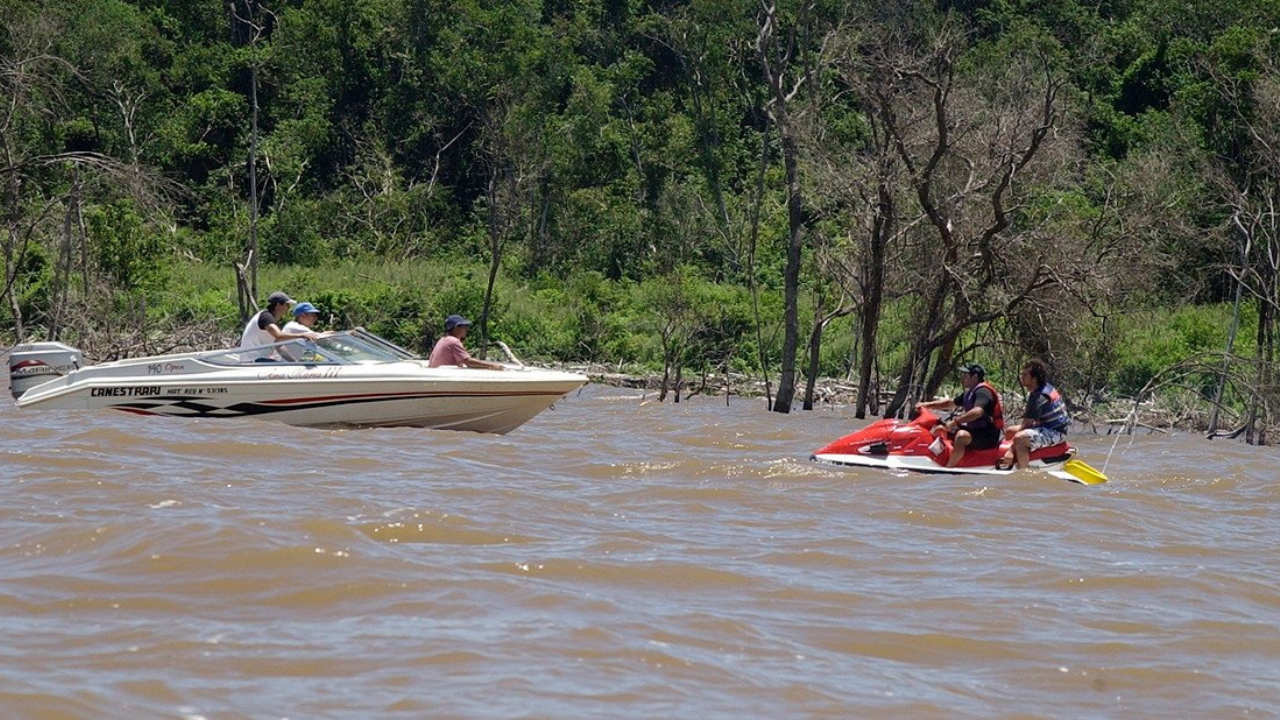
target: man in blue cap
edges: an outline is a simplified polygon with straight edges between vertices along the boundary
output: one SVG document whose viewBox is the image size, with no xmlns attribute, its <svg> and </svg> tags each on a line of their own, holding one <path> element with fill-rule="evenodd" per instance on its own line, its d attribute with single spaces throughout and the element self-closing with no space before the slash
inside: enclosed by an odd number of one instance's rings
<svg viewBox="0 0 1280 720">
<path fill-rule="evenodd" d="M 293 307 L 292 312 L 294 319 L 284 326 L 284 333 L 301 333 L 313 332 L 313 328 L 319 317 L 320 313 L 319 309 L 309 302 L 301 302 Z"/>
<path fill-rule="evenodd" d="M 504 365 L 474 358 L 468 353 L 463 342 L 468 333 L 471 321 L 459 315 L 450 315 L 445 322 L 445 334 L 435 345 L 430 355 L 429 367 L 453 366 L 496 370 L 505 370 Z"/>
</svg>

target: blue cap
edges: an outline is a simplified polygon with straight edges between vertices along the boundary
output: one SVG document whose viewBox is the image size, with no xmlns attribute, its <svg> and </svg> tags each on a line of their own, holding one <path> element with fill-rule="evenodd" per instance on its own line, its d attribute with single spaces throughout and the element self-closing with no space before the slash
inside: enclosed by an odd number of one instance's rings
<svg viewBox="0 0 1280 720">
<path fill-rule="evenodd" d="M 445 325 L 444 325 L 446 332 L 450 331 L 456 327 L 461 326 L 471 326 L 471 321 L 460 315 L 450 315 L 445 321 Z"/>
<path fill-rule="evenodd" d="M 292 312 L 295 317 L 304 314 L 312 313 L 319 314 L 319 310 L 315 306 L 308 302 L 301 302 L 292 309 Z"/>
</svg>

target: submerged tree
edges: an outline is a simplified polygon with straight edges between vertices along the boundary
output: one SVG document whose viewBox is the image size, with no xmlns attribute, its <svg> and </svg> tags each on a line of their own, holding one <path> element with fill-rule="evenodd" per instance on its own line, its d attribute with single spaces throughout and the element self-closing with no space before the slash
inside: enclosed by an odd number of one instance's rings
<svg viewBox="0 0 1280 720">
<path fill-rule="evenodd" d="M 833 34 L 827 25 L 838 21 L 838 17 L 820 11 L 816 0 L 803 0 L 793 15 L 788 14 L 777 0 L 763 0 L 759 16 L 759 28 L 756 43 L 762 78 L 767 90 L 766 110 L 779 138 L 786 186 L 787 230 L 783 284 L 784 311 L 783 326 L 784 337 L 781 354 L 781 371 L 777 395 L 772 409 L 776 412 L 790 413 L 795 393 L 797 351 L 799 343 L 799 298 L 801 270 L 806 234 L 811 231 L 811 219 L 806 216 L 803 182 L 800 169 L 801 157 L 799 124 L 805 114 L 817 112 L 823 72 L 823 50 Z"/>
<path fill-rule="evenodd" d="M 259 235 L 259 220 L 260 210 L 258 168 L 260 133 L 259 79 L 263 63 L 266 41 L 269 29 L 275 16 L 257 0 L 229 0 L 232 34 L 237 44 L 248 49 L 247 63 L 249 72 L 250 128 L 246 167 L 249 193 L 249 228 L 244 250 L 244 263 L 236 263 L 240 318 L 243 323 L 257 308 L 258 286 L 258 270 L 260 258 Z"/>
<path fill-rule="evenodd" d="M 1032 36 L 994 53 L 971 51 L 967 32 L 950 17 L 898 52 L 885 54 L 871 70 L 892 79 L 877 88 L 877 110 L 924 220 L 913 255 L 911 340 L 897 379 L 897 389 L 885 412 L 896 415 L 911 398 L 934 393 L 967 349 L 958 345 L 964 332 L 1000 318 L 1054 280 L 1048 260 L 1053 247 L 1039 241 L 1037 228 L 1019 226 L 1015 222 L 1035 184 L 1053 182 L 1054 160 L 1069 157 L 1074 148 L 1061 123 L 1065 77 L 1056 71 L 1046 40 Z"/>
<path fill-rule="evenodd" d="M 1247 443 L 1268 444 L 1267 430 L 1280 400 L 1275 367 L 1278 358 L 1277 335 L 1280 331 L 1280 65 L 1266 49 L 1267 40 L 1260 40 L 1246 57 L 1228 58 L 1227 67 L 1211 66 L 1207 68 L 1222 96 L 1222 103 L 1230 120 L 1218 138 L 1220 143 L 1215 164 L 1219 187 L 1230 212 L 1230 225 L 1237 243 L 1239 265 L 1231 270 L 1236 290 L 1232 329 L 1226 348 L 1224 366 L 1215 395 L 1215 410 L 1222 404 L 1224 387 L 1230 374 L 1229 359 L 1234 357 L 1235 330 L 1238 326 L 1242 295 L 1248 295 L 1257 309 L 1253 390 L 1248 396 L 1243 432 Z M 1245 71 L 1228 66 L 1232 60 L 1246 67 Z"/>
</svg>

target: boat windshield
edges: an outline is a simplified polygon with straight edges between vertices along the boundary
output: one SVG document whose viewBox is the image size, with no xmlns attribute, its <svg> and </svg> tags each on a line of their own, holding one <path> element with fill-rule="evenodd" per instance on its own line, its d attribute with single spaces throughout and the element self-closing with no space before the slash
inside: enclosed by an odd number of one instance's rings
<svg viewBox="0 0 1280 720">
<path fill-rule="evenodd" d="M 402 361 L 419 358 L 411 353 L 367 331 L 355 330 L 331 334 L 314 341 L 297 339 L 254 348 L 217 351 L 201 355 L 202 360 L 219 365 L 241 365 L 261 363 L 294 363 L 310 365 L 339 365 Z"/>
</svg>

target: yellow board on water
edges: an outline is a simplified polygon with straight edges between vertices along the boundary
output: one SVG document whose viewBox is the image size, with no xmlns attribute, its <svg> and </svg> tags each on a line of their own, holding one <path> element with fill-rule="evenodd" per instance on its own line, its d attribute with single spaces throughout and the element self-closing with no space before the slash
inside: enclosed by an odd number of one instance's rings
<svg viewBox="0 0 1280 720">
<path fill-rule="evenodd" d="M 1079 480 L 1082 484 L 1091 485 L 1101 484 L 1107 482 L 1107 477 L 1100 471 L 1094 468 L 1082 461 L 1074 459 L 1069 459 L 1063 465 L 1063 470 Z"/>
</svg>

